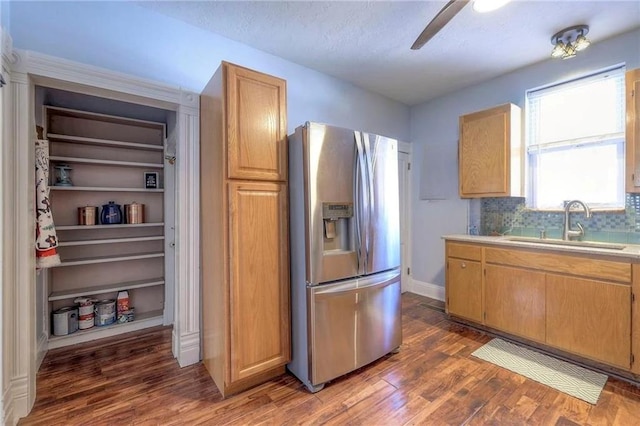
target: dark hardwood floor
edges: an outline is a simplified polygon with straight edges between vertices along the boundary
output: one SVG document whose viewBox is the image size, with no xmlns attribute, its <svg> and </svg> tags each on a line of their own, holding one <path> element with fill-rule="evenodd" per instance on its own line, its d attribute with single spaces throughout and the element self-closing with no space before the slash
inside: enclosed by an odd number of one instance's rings
<svg viewBox="0 0 640 426">
<path fill-rule="evenodd" d="M 406 424 L 497 425 L 571 425 L 640 424 L 640 388 L 610 377 L 598 403 L 594 406 L 469 355 L 488 340 L 488 336 L 448 321 L 445 315 L 437 310 L 438 302 L 407 293 L 403 297 L 403 344 L 399 353 L 389 356 L 329 384 L 319 393 L 310 395 L 292 375 L 286 375 L 250 390 L 223 400 L 202 364 L 180 369 L 171 353 L 171 329 L 158 328 L 126 336 L 51 351 L 47 354 L 37 378 L 37 400 L 30 415 L 20 421 L 20 425 L 102 425 L 157 424 L 180 425 L 203 424 L 217 425 L 228 424 L 329 424 L 402 425 Z"/>
</svg>

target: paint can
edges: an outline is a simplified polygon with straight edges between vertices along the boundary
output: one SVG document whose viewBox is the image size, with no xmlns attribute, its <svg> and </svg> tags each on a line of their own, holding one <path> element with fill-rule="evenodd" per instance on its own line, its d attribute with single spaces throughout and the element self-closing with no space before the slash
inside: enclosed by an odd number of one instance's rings
<svg viewBox="0 0 640 426">
<path fill-rule="evenodd" d="M 61 336 L 70 334 L 78 330 L 78 310 L 74 307 L 64 307 L 57 310 L 52 313 L 53 319 L 53 334 L 56 336 Z"/>
<path fill-rule="evenodd" d="M 95 299 L 85 297 L 75 298 L 74 302 L 79 304 L 78 310 L 79 314 L 79 318 L 78 323 L 80 330 L 89 329 L 95 325 L 95 316 L 94 309 Z"/>
<path fill-rule="evenodd" d="M 100 301 L 96 303 L 94 313 L 95 311 L 95 326 L 104 326 L 112 324 L 116 321 L 116 301 L 112 299 L 106 299 Z"/>
</svg>

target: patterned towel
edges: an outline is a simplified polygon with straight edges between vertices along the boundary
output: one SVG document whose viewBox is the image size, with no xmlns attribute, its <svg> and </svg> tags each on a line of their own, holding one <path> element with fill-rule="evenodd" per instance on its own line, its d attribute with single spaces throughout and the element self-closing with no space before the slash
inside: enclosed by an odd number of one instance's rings
<svg viewBox="0 0 640 426">
<path fill-rule="evenodd" d="M 49 187 L 48 183 L 49 175 L 49 152 L 47 140 L 36 140 L 35 148 L 36 170 L 36 268 L 47 268 L 55 266 L 61 263 L 57 250 L 58 243 L 49 200 Z"/>
</svg>

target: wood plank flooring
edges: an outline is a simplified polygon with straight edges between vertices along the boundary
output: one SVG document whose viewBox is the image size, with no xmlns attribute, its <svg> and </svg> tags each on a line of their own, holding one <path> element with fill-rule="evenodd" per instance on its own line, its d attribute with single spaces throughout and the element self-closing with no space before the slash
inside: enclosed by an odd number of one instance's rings
<svg viewBox="0 0 640 426">
<path fill-rule="evenodd" d="M 310 395 L 295 377 L 286 375 L 250 390 L 223 400 L 202 364 L 180 369 L 171 353 L 171 329 L 163 327 L 118 338 L 53 350 L 47 354 L 37 378 L 37 399 L 31 414 L 20 421 L 20 425 L 131 425 L 188 425 L 195 424 L 218 425 L 293 425 L 297 424 L 368 425 L 488 425 L 625 425 L 640 424 L 640 388 L 610 377 L 597 405 L 592 405 L 470 356 L 473 351 L 488 341 L 490 337 L 451 322 L 434 308 L 439 303 L 406 292 L 403 296 L 403 344 L 399 353 L 391 355 L 331 383 L 318 393 Z"/>
</svg>

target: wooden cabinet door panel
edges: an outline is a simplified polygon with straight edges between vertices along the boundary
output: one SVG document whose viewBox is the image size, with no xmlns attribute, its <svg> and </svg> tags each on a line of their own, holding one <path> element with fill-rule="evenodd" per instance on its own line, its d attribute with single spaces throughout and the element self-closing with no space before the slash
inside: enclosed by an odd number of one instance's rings
<svg viewBox="0 0 640 426">
<path fill-rule="evenodd" d="M 640 79 L 640 69 L 636 69 L 627 72 L 625 77 L 626 97 L 626 176 L 626 192 L 640 192 L 640 185 L 636 185 L 635 181 L 640 179 Z"/>
<path fill-rule="evenodd" d="M 506 131 L 506 121 L 509 115 L 501 114 L 461 120 L 460 169 L 460 192 L 466 194 L 507 193 L 507 147 L 506 142 L 508 135 Z"/>
<path fill-rule="evenodd" d="M 546 328 L 547 344 L 590 358 L 628 369 L 630 368 L 631 341 L 631 289 L 629 285 L 611 283 L 593 280 L 570 277 L 547 273 L 546 289 L 547 297 L 547 323 Z"/>
<path fill-rule="evenodd" d="M 481 262 L 477 261 L 467 260 L 452 258 L 448 258 L 447 265 L 446 289 L 447 293 L 447 313 L 458 316 L 478 322 L 482 322 L 482 269 Z"/>
<path fill-rule="evenodd" d="M 255 375 L 286 363 L 290 358 L 288 240 L 288 212 L 286 184 L 251 182 L 244 183 L 231 182 L 228 187 L 229 193 L 230 313 L 230 378 L 232 382 Z"/>
<path fill-rule="evenodd" d="M 226 71 L 227 104 L 226 108 L 228 175 L 229 179 L 242 179 L 284 181 L 287 177 L 287 134 L 286 111 L 286 84 L 284 80 L 240 67 L 227 64 Z"/>
<path fill-rule="evenodd" d="M 515 268 L 492 265 L 487 265 L 485 280 L 485 324 L 491 327 L 533 340 L 544 343 L 545 337 L 545 273 Z"/>
</svg>

